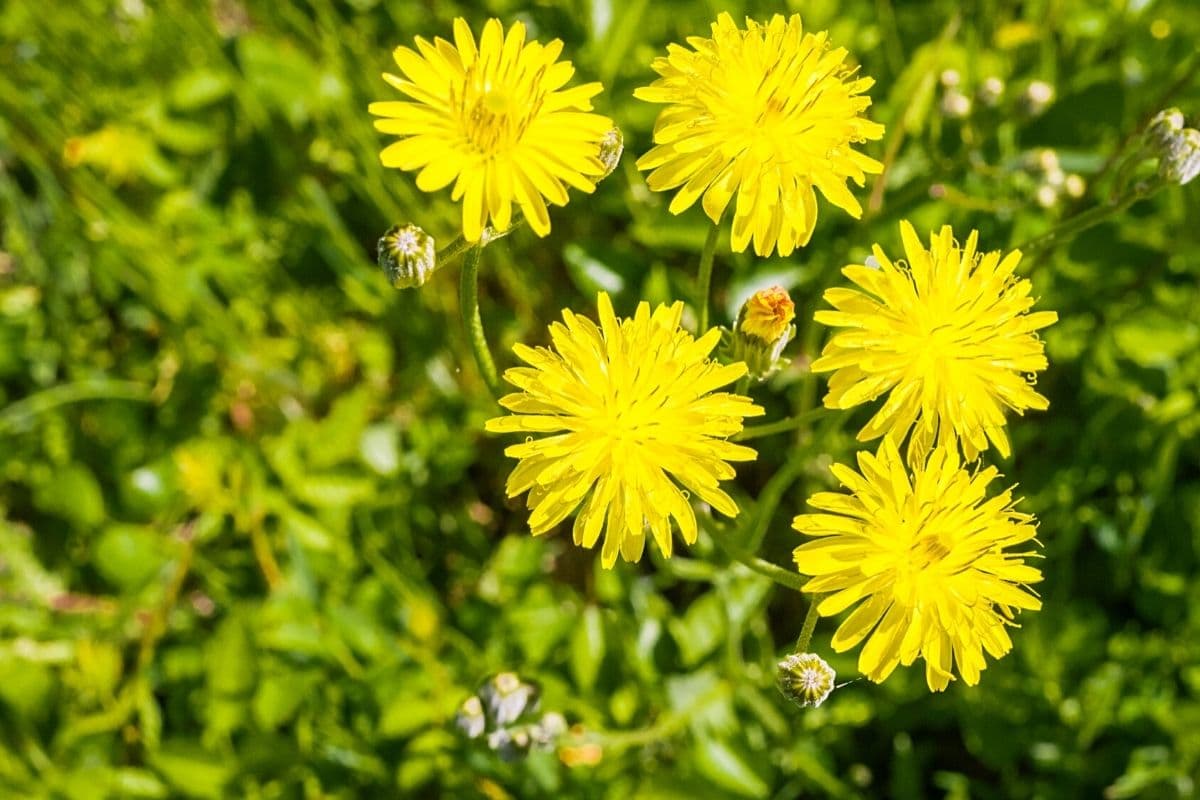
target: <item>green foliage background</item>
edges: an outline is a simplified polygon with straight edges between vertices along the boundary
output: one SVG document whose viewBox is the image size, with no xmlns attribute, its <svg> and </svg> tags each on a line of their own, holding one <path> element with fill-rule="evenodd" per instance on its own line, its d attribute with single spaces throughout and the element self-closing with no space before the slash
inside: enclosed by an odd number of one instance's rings
<svg viewBox="0 0 1200 800">
<path fill-rule="evenodd" d="M 382 169 L 366 103 L 394 95 L 380 79 L 394 45 L 448 32 L 452 17 L 523 19 L 540 39 L 562 37 L 583 78 L 606 83 L 598 105 L 625 129 L 627 157 L 593 197 L 575 195 L 544 241 L 523 229 L 484 253 L 484 318 L 503 368 L 514 341 L 545 342 L 545 325 L 565 305 L 590 313 L 601 286 L 627 314 L 638 300 L 692 299 L 695 263 L 708 224 L 696 208 L 675 219 L 634 170 L 658 109 L 631 99 L 666 43 L 704 32 L 718 12 L 802 12 L 808 28 L 827 28 L 877 80 L 872 117 L 889 125 L 873 156 L 896 148 L 880 208 L 858 224 L 826 204 L 811 246 L 788 259 L 718 255 L 716 321 L 725 323 L 751 288 L 778 282 L 792 290 L 800 312 L 792 366 L 755 391 L 773 419 L 814 406 L 823 387 L 804 369 L 826 335 L 810 318 L 822 292 L 874 242 L 896 247 L 898 219 L 979 229 L 986 248 L 1012 247 L 1108 196 L 1117 149 L 1163 104 L 1200 112 L 1196 73 L 1200 18 L 1193 0 L 690 3 L 641 0 L 189 2 L 8 0 L 0 15 L 0 797 L 71 798 L 247 797 L 934 798 L 1171 798 L 1196 796 L 1200 732 L 1200 190 L 1173 186 L 1025 265 L 1044 307 L 1062 315 L 1046 337 L 1051 366 L 1039 383 L 1052 408 L 1012 422 L 1016 457 L 1001 466 L 1041 519 L 1044 610 L 1022 616 L 1013 654 L 986 670 L 981 686 L 929 695 L 919 670 L 902 670 L 880 686 L 854 681 L 817 710 L 794 709 L 773 688 L 774 663 L 798 635 L 804 599 L 725 559 L 709 537 L 673 558 L 604 571 L 563 534 L 532 540 L 520 506 L 504 500 L 504 441 L 480 433 L 492 407 L 458 326 L 454 266 L 419 291 L 395 292 L 373 264 L 374 241 L 391 223 L 414 220 L 446 243 L 458 221 L 446 197 L 420 197 L 408 175 Z M 799 538 L 787 525 L 809 492 L 831 486 L 828 463 L 850 457 L 861 415 L 841 413 L 800 432 L 759 440 L 760 460 L 741 469 L 735 490 L 767 559 L 786 565 Z M 600 763 L 568 767 L 551 751 L 512 764 L 455 734 L 452 714 L 485 676 L 509 668 L 542 684 L 543 705 L 604 736 Z M 955 120 L 941 112 L 943 70 L 956 69 L 969 97 L 993 74 L 1007 85 L 1000 103 Z M 1089 183 L 1086 197 L 1041 207 L 1035 200 L 1042 147 Z M 1021 93 L 1033 79 L 1050 82 L 1056 97 L 1041 115 L 1022 112 Z M 854 657 L 829 654 L 827 620 L 813 640 L 845 680 L 855 675 Z"/>
</svg>

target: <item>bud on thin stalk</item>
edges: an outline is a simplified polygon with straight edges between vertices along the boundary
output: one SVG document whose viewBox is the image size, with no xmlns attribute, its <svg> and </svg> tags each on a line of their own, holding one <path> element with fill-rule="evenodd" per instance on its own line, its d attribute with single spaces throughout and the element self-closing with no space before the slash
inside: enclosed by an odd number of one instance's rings
<svg viewBox="0 0 1200 800">
<path fill-rule="evenodd" d="M 784 695 L 801 707 L 817 707 L 828 697 L 835 687 L 836 672 L 820 657 L 812 653 L 793 653 L 778 663 L 777 674 L 777 686 Z"/>
<path fill-rule="evenodd" d="M 379 266 L 384 271 L 395 288 L 414 288 L 423 285 L 435 269 L 437 263 L 435 240 L 415 224 L 392 226 L 379 241 L 377 249 Z"/>
</svg>

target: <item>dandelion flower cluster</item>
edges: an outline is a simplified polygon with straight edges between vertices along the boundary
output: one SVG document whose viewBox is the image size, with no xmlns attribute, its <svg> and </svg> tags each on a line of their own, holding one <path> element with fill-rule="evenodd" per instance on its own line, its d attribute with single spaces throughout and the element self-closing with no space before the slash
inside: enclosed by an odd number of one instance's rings
<svg viewBox="0 0 1200 800">
<path fill-rule="evenodd" d="M 661 305 L 651 312 L 648 303 L 640 303 L 633 318 L 617 319 L 607 293 L 598 296 L 599 324 L 564 309 L 563 322 L 550 325 L 551 348 L 516 345 L 513 352 L 529 366 L 506 370 L 505 379 L 521 391 L 504 396 L 499 403 L 514 413 L 487 421 L 488 432 L 530 434 L 525 442 L 507 447 L 506 455 L 520 460 L 506 483 L 510 498 L 526 492 L 532 534 L 545 534 L 575 512 L 574 542 L 590 549 L 604 532 L 601 562 L 611 568 L 619 553 L 627 562 L 640 560 L 648 531 L 665 557 L 672 553 L 672 521 L 688 544 L 697 540 L 697 523 L 689 499 L 693 494 L 726 516 L 736 516 L 739 507 L 718 485 L 736 474 L 728 462 L 755 459 L 755 450 L 725 440 L 742 430 L 743 418 L 764 413 L 749 398 L 716 390 L 739 379 L 747 371 L 743 362 L 722 366 L 707 358 L 720 339 L 720 329 L 712 329 L 697 339 L 680 327 L 683 304 Z"/>
<path fill-rule="evenodd" d="M 889 434 L 899 443 L 912 429 L 908 452 L 910 464 L 919 465 L 935 442 L 948 446 L 960 445 L 967 461 L 974 461 L 991 443 L 1006 458 L 1011 450 L 1005 430 L 1005 408 L 1021 414 L 1027 409 L 1045 410 L 1049 402 L 1031 386 L 1031 375 L 1048 367 L 1043 344 L 1035 332 L 1056 322 L 1057 314 L 1051 311 L 1032 312 L 1031 282 L 1014 276 L 1021 252 L 979 254 L 975 230 L 961 247 L 948 226 L 932 237 L 928 251 L 908 221 L 900 223 L 907 264 L 890 260 L 877 244 L 872 251 L 878 266 L 851 265 L 842 272 L 861 289 L 832 288 L 823 297 L 837 310 L 816 312 L 816 321 L 839 329 L 812 365 L 813 372 L 833 372 L 824 406 L 845 410 L 887 394 L 886 400 L 857 436 L 863 442 Z"/>
<path fill-rule="evenodd" d="M 563 46 L 559 39 L 545 45 L 527 40 L 525 27 L 518 21 L 506 33 L 498 19 L 487 21 L 478 44 L 464 19 L 458 18 L 453 27 L 454 41 L 415 39 L 417 51 L 401 45 L 393 55 L 405 77 L 387 74 L 382 77 L 411 100 L 371 103 L 378 131 L 403 137 L 380 152 L 383 165 L 417 173 L 416 184 L 422 191 L 435 192 L 453 183 L 452 200 L 462 201 L 463 235 L 469 242 L 479 241 L 489 217 L 496 230 L 508 229 L 516 203 L 538 236 L 548 235 L 550 224 L 546 201 L 561 207 L 568 202 L 567 186 L 590 193 L 606 168 L 599 158 L 601 143 L 613 126 L 610 119 L 591 112 L 591 99 L 603 89 L 599 82 L 563 89 L 575 73 L 570 61 L 557 61 Z"/>
<path fill-rule="evenodd" d="M 998 659 L 1012 648 L 1007 629 L 1018 610 L 1037 610 L 1042 604 L 1026 586 L 1041 580 L 1040 571 L 1024 562 L 1034 554 L 1036 530 L 1033 516 L 1016 511 L 1011 489 L 989 498 L 985 490 L 998 473 L 993 466 L 971 473 L 962 468 L 956 448 L 937 446 L 911 476 L 893 440 L 886 436 L 877 454 L 863 452 L 858 455 L 859 472 L 839 463 L 832 471 L 851 494 L 815 493 L 808 504 L 820 512 L 796 516 L 792 527 L 817 539 L 797 547 L 793 556 L 800 572 L 812 576 L 804 591 L 828 596 L 819 601 L 818 613 L 830 617 L 858 604 L 837 630 L 831 643 L 835 652 L 847 651 L 866 639 L 858 659 L 858 669 L 874 682 L 882 682 L 899 665 L 909 666 L 920 656 L 926 663 L 926 681 L 933 692 L 945 689 L 956 670 L 968 685 L 976 685 L 985 666 L 984 651 Z M 1006 549 L 1025 546 L 1026 550 L 1006 553 Z"/>
<path fill-rule="evenodd" d="M 655 191 L 677 190 L 668 210 L 677 215 L 699 200 L 710 219 L 716 224 L 737 192 L 731 240 L 733 250 L 742 253 L 753 239 L 755 253 L 764 257 L 776 250 L 785 256 L 809 241 L 817 218 L 816 188 L 832 203 L 858 218 L 862 208 L 845 185 L 848 178 L 863 186 L 865 174 L 881 172 L 881 163 L 853 149 L 854 144 L 883 137 L 883 126 L 861 116 L 872 101 L 864 94 L 874 83 L 845 64 L 846 49 L 829 49 L 827 32 L 805 33 L 799 16 L 775 16 L 765 25 L 748 19 L 746 31 L 738 28 L 730 15 L 723 12 L 712 26 L 712 38 L 690 37 L 691 49 L 675 44 L 651 65 L 661 78 L 634 93 L 641 100 L 668 105 L 658 116 L 654 133 L 655 146 L 638 161 L 638 169 L 649 170 L 648 185 Z"/>
</svg>

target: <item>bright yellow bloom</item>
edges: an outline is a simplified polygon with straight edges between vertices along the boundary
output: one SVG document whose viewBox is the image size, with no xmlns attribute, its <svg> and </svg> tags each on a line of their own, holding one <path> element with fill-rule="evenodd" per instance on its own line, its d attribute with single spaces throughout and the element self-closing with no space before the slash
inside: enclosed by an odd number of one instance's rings
<svg viewBox="0 0 1200 800">
<path fill-rule="evenodd" d="M 858 453 L 859 472 L 839 463 L 831 469 L 851 494 L 820 492 L 807 502 L 821 512 L 796 516 L 792 527 L 818 539 L 796 548 L 794 556 L 799 572 L 813 576 L 803 591 L 830 595 L 819 601 L 818 612 L 830 617 L 862 601 L 837 629 L 831 644 L 837 653 L 851 649 L 870 634 L 859 656 L 858 669 L 874 682 L 883 682 L 899 663 L 909 667 L 918 656 L 925 660 L 927 683 L 932 691 L 942 691 L 953 678 L 952 665 L 968 685 L 976 685 L 985 666 L 984 651 L 998 659 L 1012 648 L 1006 627 L 1013 624 L 1014 609 L 1038 610 L 1042 604 L 1026 585 L 1041 581 L 1041 571 L 1023 562 L 1035 552 L 1004 552 L 1005 548 L 1036 545 L 1034 516 L 1016 511 L 1010 489 L 988 499 L 985 488 L 999 473 L 991 466 L 972 474 L 961 467 L 956 448 L 937 447 L 911 477 L 891 437 L 886 437 L 877 454 Z"/>
<path fill-rule="evenodd" d="M 743 418 L 764 413 L 746 397 L 714 390 L 735 381 L 747 372 L 744 363 L 722 366 L 707 358 L 721 337 L 717 328 L 696 339 L 679 325 L 684 304 L 661 305 L 651 313 L 648 303 L 640 303 L 633 318 L 617 320 L 607 293 L 598 294 L 599 325 L 564 308 L 563 322 L 550 324 L 551 348 L 513 347 L 517 356 L 530 366 L 506 370 L 505 379 L 521 390 L 499 400 L 512 414 L 487 421 L 486 430 L 497 433 L 553 434 L 508 447 L 504 453 L 520 461 L 506 482 L 509 497 L 526 492 L 532 534 L 543 535 L 578 510 L 573 529 L 575 543 L 591 549 L 603 529 L 602 565 L 612 567 L 619 553 L 627 561 L 639 561 L 648 531 L 666 557 L 672 553 L 671 517 L 687 543 L 696 541 L 697 523 L 689 501 L 689 492 L 729 517 L 736 516 L 739 507 L 717 484 L 736 475 L 727 461 L 754 460 L 756 452 L 726 439 L 742 430 Z"/>
<path fill-rule="evenodd" d="M 575 72 L 570 62 L 557 62 L 563 42 L 526 42 L 524 25 L 516 22 L 505 35 L 499 19 L 486 22 L 478 46 L 464 19 L 454 21 L 454 44 L 437 37 L 432 45 L 420 36 L 414 40 L 420 53 L 401 45 L 393 54 L 406 79 L 386 73 L 383 79 L 413 100 L 371 103 L 369 112 L 383 118 L 374 123 L 379 131 L 406 137 L 381 151 L 383 165 L 418 172 L 416 183 L 421 190 L 432 193 L 453 183 L 452 200 L 461 200 L 464 237 L 477 242 L 489 217 L 497 230 L 508 229 L 516 202 L 538 236 L 549 234 L 550 222 L 545 200 L 560 206 L 568 202 L 567 185 L 590 193 L 605 169 L 599 157 L 601 142 L 613 126 L 610 119 L 593 113 L 590 99 L 603 89 L 598 82 L 562 90 Z"/>
<path fill-rule="evenodd" d="M 775 16 L 765 26 L 747 18 L 747 31 L 739 30 L 730 15 L 723 12 L 712 26 L 712 38 L 688 37 L 689 49 L 675 44 L 651 65 L 661 78 L 634 93 L 639 99 L 668 105 L 658 116 L 654 133 L 655 146 L 638 161 L 639 170 L 653 170 L 647 180 L 652 191 L 678 190 L 668 209 L 677 215 L 702 198 L 702 209 L 716 224 L 737 191 L 731 239 L 733 251 L 743 252 L 752 238 L 757 255 L 766 256 L 776 249 L 785 256 L 809 242 L 817 217 L 816 187 L 833 204 L 858 218 L 862 207 L 845 186 L 848 178 L 863 186 L 866 173 L 880 173 L 882 164 L 854 150 L 851 145 L 882 137 L 885 128 L 860 116 L 872 101 L 862 94 L 874 84 L 871 78 L 854 78 L 856 69 L 843 64 L 848 52 L 842 48 L 828 49 L 828 33 L 804 33 L 799 16 Z"/>
<path fill-rule="evenodd" d="M 1048 367 L 1043 344 L 1035 332 L 1058 321 L 1053 311 L 1027 313 L 1034 304 L 1030 281 L 1014 276 L 1021 252 L 979 254 L 976 250 L 978 234 L 973 230 L 962 248 L 947 225 L 931 238 L 931 248 L 926 250 L 908 221 L 900 225 L 907 263 L 890 261 L 877 244 L 873 251 L 877 265 L 848 265 L 842 273 L 862 289 L 834 288 L 825 292 L 824 299 L 838 310 L 816 312 L 815 321 L 845 330 L 835 334 L 811 367 L 814 372 L 834 371 L 823 405 L 844 410 L 887 394 L 887 400 L 857 436 L 861 442 L 889 434 L 899 443 L 913 429 L 908 451 L 910 465 L 920 464 L 935 441 L 950 446 L 959 441 L 966 461 L 973 461 L 992 443 L 1005 458 L 1011 451 L 1005 429 L 1005 407 L 1022 414 L 1028 408 L 1045 410 L 1049 401 L 1032 388 L 1033 374 Z"/>
<path fill-rule="evenodd" d="M 795 307 L 787 291 L 778 285 L 754 293 L 746 302 L 738 323 L 738 331 L 755 337 L 772 344 L 787 332 L 795 316 Z"/>
</svg>

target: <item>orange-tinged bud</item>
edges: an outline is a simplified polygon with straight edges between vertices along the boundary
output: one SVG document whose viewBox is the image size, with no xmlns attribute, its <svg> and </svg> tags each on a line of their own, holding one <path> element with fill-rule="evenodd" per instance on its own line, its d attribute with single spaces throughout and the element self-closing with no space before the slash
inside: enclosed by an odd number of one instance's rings
<svg viewBox="0 0 1200 800">
<path fill-rule="evenodd" d="M 745 302 L 738 324 L 738 332 L 757 337 L 768 343 L 773 343 L 784 334 L 795 317 L 795 307 L 787 291 L 778 285 L 756 292 Z"/>
</svg>

